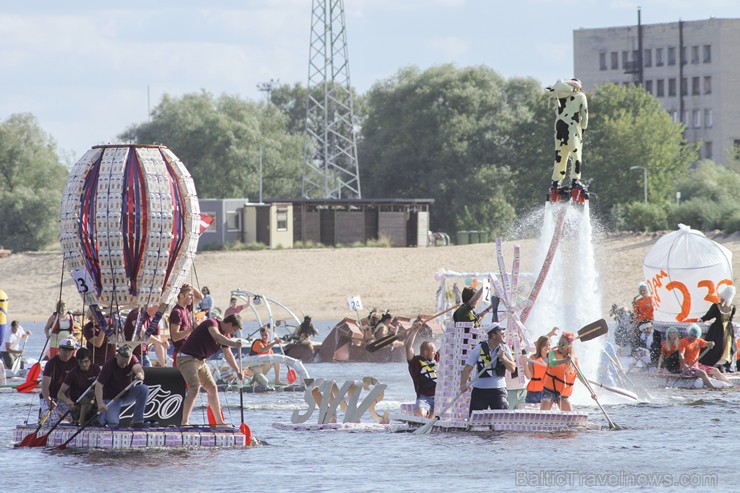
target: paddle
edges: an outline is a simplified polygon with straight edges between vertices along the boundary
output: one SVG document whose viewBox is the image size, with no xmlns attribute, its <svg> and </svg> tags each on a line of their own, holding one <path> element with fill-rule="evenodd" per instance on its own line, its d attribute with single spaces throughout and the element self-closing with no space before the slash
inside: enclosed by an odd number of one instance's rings
<svg viewBox="0 0 740 493">
<path fill-rule="evenodd" d="M 215 415 L 211 407 L 209 405 L 207 408 L 207 414 L 208 424 L 212 427 L 216 426 L 216 422 Z M 221 411 L 221 417 L 222 421 L 225 421 L 225 416 L 222 408 Z"/>
<path fill-rule="evenodd" d="M 40 437 L 36 438 L 32 443 L 28 444 L 29 447 L 41 447 L 47 445 L 48 437 L 62 422 L 72 411 L 72 409 L 68 409 L 65 413 L 51 428 L 48 432 Z M 94 387 L 97 380 L 95 380 L 80 397 L 76 400 L 75 405 L 79 404 L 83 399 Z"/>
<path fill-rule="evenodd" d="M 578 335 L 574 339 L 579 339 L 584 342 L 594 339 L 600 336 L 608 333 L 608 327 L 607 323 L 604 319 L 600 319 L 585 326 L 578 331 Z"/>
<path fill-rule="evenodd" d="M 11 373 L 12 373 L 14 377 L 15 375 L 20 368 L 20 367 L 22 360 L 22 353 L 25 348 L 26 340 L 28 339 L 24 338 L 23 338 L 21 342 L 19 350 L 21 351 L 21 352 L 13 362 L 12 368 L 11 369 Z"/>
<path fill-rule="evenodd" d="M 240 400 L 240 405 L 241 423 L 239 429 L 241 433 L 245 436 L 245 440 L 247 445 L 251 445 L 251 431 L 245 422 L 244 417 L 243 388 L 243 384 L 242 347 L 240 344 L 238 347 L 238 354 L 239 358 L 238 362 L 239 372 L 240 373 L 238 382 L 239 386 Z M 290 375 L 288 378 L 290 379 Z"/>
<path fill-rule="evenodd" d="M 288 383 L 292 385 L 295 381 L 296 381 L 297 377 L 295 370 L 292 368 L 288 368 L 287 375 L 287 377 Z"/>
<path fill-rule="evenodd" d="M 56 447 L 61 450 L 65 450 L 68 444 L 96 419 L 103 413 L 98 412 L 84 423 L 67 441 Z M 135 385 L 141 382 L 141 381 L 135 379 L 130 383 L 118 394 L 107 404 L 109 405 L 123 397 L 126 392 Z"/>
<path fill-rule="evenodd" d="M 592 384 L 604 389 L 610 391 L 614 393 L 619 394 L 634 400 L 639 400 L 637 395 L 633 392 L 621 388 L 608 386 L 599 382 L 589 379 L 588 381 Z"/>
<path fill-rule="evenodd" d="M 366 350 L 371 353 L 376 351 L 388 345 L 402 337 L 406 333 L 404 332 L 403 334 L 399 333 L 390 335 L 377 340 L 370 343 L 366 346 Z M 461 305 L 455 305 L 437 314 L 427 318 L 423 320 L 423 323 L 426 323 L 443 315 L 457 308 Z"/>
<path fill-rule="evenodd" d="M 26 381 L 18 386 L 16 390 L 21 393 L 27 393 L 36 388 L 39 383 L 39 377 L 41 373 L 41 360 L 48 344 L 50 339 L 48 336 L 42 350 L 37 362 L 30 367 L 26 377 Z"/>
<path fill-rule="evenodd" d="M 573 359 L 571 362 L 576 370 L 578 377 L 581 381 L 586 387 L 590 393 L 592 397 L 606 418 L 610 429 L 622 429 L 613 422 L 599 401 L 595 393 L 588 380 L 587 380 Z"/>
<path fill-rule="evenodd" d="M 28 435 L 23 438 L 20 443 L 15 446 L 17 447 L 26 447 L 26 446 L 30 447 L 32 443 L 36 440 L 38 432 L 52 413 L 52 409 L 49 409 L 40 422 L 38 426 L 35 431 Z"/>
</svg>

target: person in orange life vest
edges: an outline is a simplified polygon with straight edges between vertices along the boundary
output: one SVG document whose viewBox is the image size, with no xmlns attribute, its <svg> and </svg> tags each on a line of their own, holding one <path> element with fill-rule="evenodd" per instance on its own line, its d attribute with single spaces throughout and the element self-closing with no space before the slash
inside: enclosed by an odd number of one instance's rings
<svg viewBox="0 0 740 493">
<path fill-rule="evenodd" d="M 540 336 L 535 343 L 535 351 L 531 356 L 532 362 L 528 362 L 525 368 L 525 374 L 529 380 L 529 382 L 526 388 L 527 392 L 525 402 L 531 404 L 541 404 L 541 399 L 545 374 L 547 370 L 547 361 L 551 346 L 549 336 Z"/>
<path fill-rule="evenodd" d="M 185 343 L 187 338 L 194 330 L 193 313 L 193 306 L 203 299 L 202 293 L 188 283 L 181 286 L 175 307 L 171 310 L 169 318 L 170 337 L 173 342 L 173 367 L 177 367 L 177 355 L 182 347 Z"/>
<path fill-rule="evenodd" d="M 680 341 L 678 329 L 674 327 L 670 327 L 666 332 L 666 338 L 661 347 L 661 352 L 658 363 L 657 371 L 660 372 L 664 364 L 667 371 L 676 374 L 681 374 L 681 368 L 679 358 L 679 351 Z"/>
<path fill-rule="evenodd" d="M 721 371 L 732 372 L 731 365 L 737 352 L 737 347 L 735 343 L 735 331 L 733 321 L 735 307 L 732 303 L 735 293 L 735 286 L 725 286 L 720 292 L 720 298 L 719 303 L 714 303 L 700 320 L 705 322 L 713 320 L 706 335 L 706 340 L 715 342 L 715 347 L 711 348 L 701 359 L 700 363 L 705 365 L 718 367 Z"/>
<path fill-rule="evenodd" d="M 269 383 L 265 374 L 273 367 L 275 371 L 275 384 L 280 385 L 286 385 L 286 383 L 280 380 L 280 363 L 274 363 L 274 365 L 266 363 L 252 367 L 253 375 L 252 384 L 257 383 L 267 388 Z M 256 340 L 251 346 L 249 355 L 273 354 L 272 346 L 280 344 L 281 340 L 277 337 L 274 338 L 273 342 L 269 342 L 269 331 L 267 327 L 260 328 L 260 339 Z"/>
<path fill-rule="evenodd" d="M 569 400 L 573 390 L 573 386 L 577 375 L 577 371 L 574 365 L 578 365 L 578 360 L 573 353 L 573 344 L 575 337 L 572 332 L 564 332 L 560 338 L 557 347 L 548 353 L 548 367 L 544 377 L 540 410 L 550 410 L 554 404 L 558 404 L 561 411 L 571 411 L 572 407 Z"/>
<path fill-rule="evenodd" d="M 408 370 L 412 378 L 417 398 L 415 403 L 414 412 L 415 416 L 425 417 L 433 415 L 437 376 L 436 363 L 439 357 L 433 341 L 425 341 L 421 343 L 419 356 L 414 354 L 413 345 L 419 330 L 424 326 L 419 316 L 415 321 L 406 336 L 404 343 L 408 365 Z"/>
<path fill-rule="evenodd" d="M 511 372 L 517 368 L 509 348 L 504 342 L 504 329 L 497 322 L 486 326 L 488 336 L 487 341 L 482 341 L 469 352 L 461 376 L 461 385 L 460 390 L 464 391 L 472 385 L 472 389 L 469 412 L 472 416 L 472 411 L 491 409 L 505 410 L 509 407 L 508 403 L 505 374 L 507 370 Z M 482 373 L 470 386 L 468 381 L 472 368 L 476 366 L 476 375 Z"/>
<path fill-rule="evenodd" d="M 43 331 L 49 341 L 48 355 L 50 359 L 59 354 L 58 345 L 59 341 L 73 337 L 74 321 L 73 314 L 67 310 L 66 303 L 61 299 L 57 304 L 56 310 L 48 319 Z"/>
<path fill-rule="evenodd" d="M 638 294 L 633 300 L 633 318 L 635 325 L 633 333 L 633 348 L 642 347 L 649 349 L 651 365 L 656 366 L 660 355 L 661 341 L 661 334 L 657 331 L 652 331 L 652 341 L 648 347 L 648 342 L 654 318 L 654 303 L 653 298 L 649 293 L 648 286 L 645 282 L 640 282 L 638 290 Z"/>
<path fill-rule="evenodd" d="M 708 377 L 710 376 L 718 380 L 731 384 L 731 382 L 716 368 L 705 365 L 698 361 L 698 357 L 701 349 L 708 348 L 713 348 L 715 344 L 713 341 L 706 341 L 700 337 L 701 333 L 701 328 L 696 324 L 690 324 L 688 331 L 688 337 L 680 339 L 679 348 L 679 361 L 682 374 L 689 376 L 695 376 L 701 378 L 705 386 L 709 388 L 720 388 L 712 384 Z"/>
</svg>

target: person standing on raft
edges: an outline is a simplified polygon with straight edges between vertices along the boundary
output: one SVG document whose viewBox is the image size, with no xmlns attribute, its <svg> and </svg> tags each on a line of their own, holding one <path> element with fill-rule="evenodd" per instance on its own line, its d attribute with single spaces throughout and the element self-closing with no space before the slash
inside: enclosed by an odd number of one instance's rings
<svg viewBox="0 0 740 493">
<path fill-rule="evenodd" d="M 700 319 L 705 322 L 713 320 L 708 330 L 706 340 L 714 342 L 715 346 L 709 350 L 705 356 L 699 362 L 707 366 L 718 367 L 721 372 L 732 372 L 732 363 L 735 359 L 734 355 L 737 354 L 736 339 L 733 321 L 736 307 L 732 304 L 736 291 L 735 286 L 725 286 L 721 291 L 719 303 L 712 304 L 707 313 Z"/>
<path fill-rule="evenodd" d="M 557 347 L 548 354 L 548 367 L 545 374 L 541 399 L 541 410 L 550 410 L 554 404 L 558 404 L 561 411 L 573 411 L 569 400 L 577 374 L 576 366 L 579 360 L 573 353 L 573 344 L 575 337 L 572 332 L 564 332 L 560 338 Z"/>
<path fill-rule="evenodd" d="M 487 326 L 488 339 L 475 346 L 468 355 L 461 377 L 461 391 L 468 389 L 472 385 L 472 389 L 469 414 L 472 415 L 472 411 L 489 409 L 500 410 L 505 410 L 509 408 L 507 394 L 505 374 L 507 370 L 511 372 L 517 368 L 510 349 L 504 342 L 504 329 L 497 322 Z M 481 375 L 470 385 L 468 381 L 472 368 L 476 366 L 476 373 Z"/>
<path fill-rule="evenodd" d="M 414 408 L 414 416 L 426 417 L 433 415 L 436 390 L 437 375 L 436 366 L 439 357 L 433 341 L 425 341 L 421 343 L 419 355 L 415 355 L 413 347 L 417 334 L 424 324 L 419 316 L 413 324 L 408 333 L 404 342 L 409 372 L 412 378 L 417 397 Z"/>
</svg>

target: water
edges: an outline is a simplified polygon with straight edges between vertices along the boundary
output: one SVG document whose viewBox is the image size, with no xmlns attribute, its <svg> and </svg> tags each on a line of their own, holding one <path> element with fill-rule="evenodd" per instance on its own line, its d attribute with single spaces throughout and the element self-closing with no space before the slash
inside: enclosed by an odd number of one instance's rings
<svg viewBox="0 0 740 493">
<path fill-rule="evenodd" d="M 302 393 L 245 394 L 245 420 L 255 435 L 270 445 L 251 450 L 223 450 L 98 452 L 14 449 L 11 444 L 13 427 L 34 413 L 37 397 L 0 390 L 0 463 L 3 491 L 60 491 L 64 492 L 153 490 L 168 491 L 417 491 L 423 490 L 472 491 L 484 487 L 493 491 L 539 491 L 541 486 L 581 491 L 594 481 L 604 481 L 612 491 L 672 491 L 693 489 L 697 487 L 629 487 L 630 481 L 679 481 L 684 473 L 687 481 L 717 480 L 717 487 L 699 487 L 698 491 L 728 491 L 740 482 L 740 473 L 731 465 L 736 447 L 735 431 L 740 407 L 740 393 L 693 390 L 650 390 L 656 399 L 651 403 L 630 404 L 619 398 L 602 397 L 607 413 L 625 430 L 611 431 L 603 429 L 566 433 L 511 433 L 414 435 L 407 433 L 292 432 L 272 428 L 272 422 L 289 422 L 293 410 L 305 408 Z M 370 375 L 389 385 L 378 412 L 395 410 L 400 402 L 409 402 L 415 397 L 405 364 L 307 364 L 310 375 L 342 381 Z M 240 423 L 238 393 L 222 393 L 227 421 Z M 597 408 L 587 403 L 576 407 L 589 412 L 591 423 L 606 426 L 605 420 Z M 204 408 L 199 401 L 194 418 L 205 423 Z M 28 325 L 35 332 L 30 345 L 36 352 L 39 331 Z"/>
</svg>

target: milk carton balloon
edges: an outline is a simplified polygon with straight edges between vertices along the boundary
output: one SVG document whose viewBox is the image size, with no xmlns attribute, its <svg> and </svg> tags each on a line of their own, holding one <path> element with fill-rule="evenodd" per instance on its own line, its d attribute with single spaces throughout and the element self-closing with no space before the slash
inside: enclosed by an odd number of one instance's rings
<svg viewBox="0 0 740 493">
<path fill-rule="evenodd" d="M 655 312 L 654 317 L 655 321 L 674 322 L 686 322 L 695 321 L 706 313 L 712 303 L 719 302 L 718 294 L 724 285 L 733 285 L 732 254 L 728 249 L 708 238 L 702 233 L 683 224 L 679 224 L 679 229 L 660 238 L 645 256 L 643 269 L 645 278 L 654 299 Z"/>
</svg>

